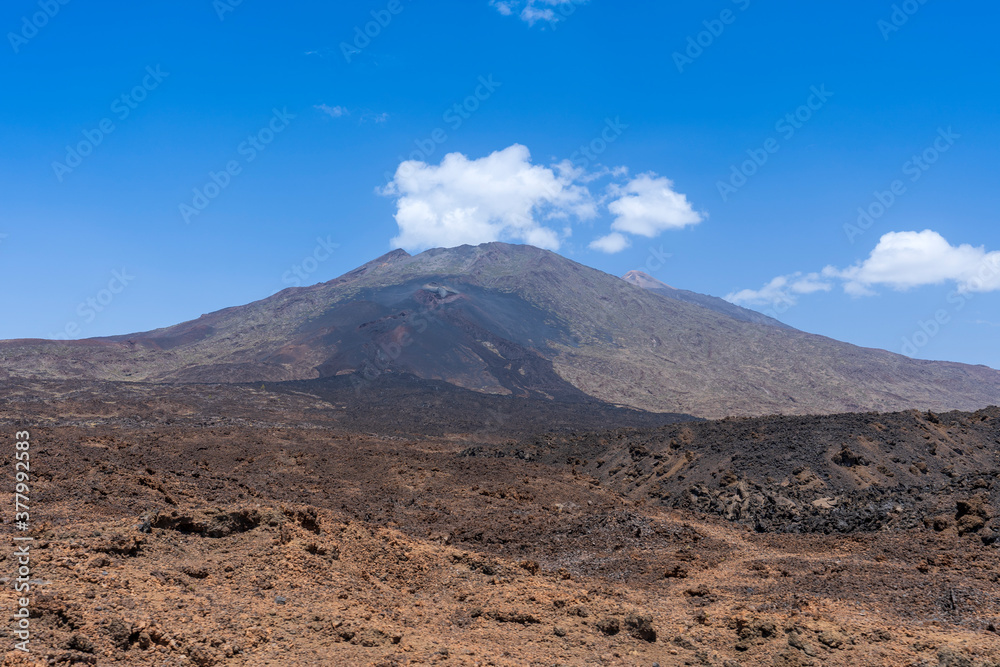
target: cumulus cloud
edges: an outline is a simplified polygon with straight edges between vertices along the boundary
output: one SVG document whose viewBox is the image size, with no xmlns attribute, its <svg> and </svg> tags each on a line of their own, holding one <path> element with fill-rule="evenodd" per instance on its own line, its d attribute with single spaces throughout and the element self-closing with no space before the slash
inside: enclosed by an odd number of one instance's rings
<svg viewBox="0 0 1000 667">
<path fill-rule="evenodd" d="M 393 246 L 412 250 L 496 241 L 521 242 L 555 250 L 573 233 L 573 223 L 593 220 L 604 210 L 614 218 L 607 233 L 590 242 L 588 248 L 612 255 L 631 246 L 630 234 L 652 238 L 666 231 L 700 223 L 703 215 L 694 211 L 684 195 L 674 191 L 672 181 L 650 172 L 629 179 L 625 167 L 610 169 L 597 164 L 591 171 L 574 165 L 569 159 L 546 166 L 532 164 L 529 149 L 517 144 L 475 160 L 460 153 L 447 154 L 438 166 L 415 159 L 401 163 L 387 186 L 377 192 L 396 199 L 399 233 L 392 241 Z M 602 178 L 626 182 L 597 185 Z"/>
<path fill-rule="evenodd" d="M 565 163 L 550 168 L 532 164 L 529 150 L 524 146 L 516 144 L 479 159 L 471 159 L 460 153 L 449 153 L 437 167 L 420 161 L 407 161 L 400 164 L 391 182 L 379 193 L 396 198 L 399 233 L 392 241 L 393 246 L 411 250 L 495 241 L 518 241 L 553 250 L 560 247 L 561 235 L 545 224 L 550 221 L 587 220 L 597 216 L 597 205 L 588 189 L 573 182 L 578 173 Z"/>
<path fill-rule="evenodd" d="M 619 252 L 625 249 L 631 245 L 629 239 L 619 232 L 614 232 L 605 236 L 596 239 L 590 243 L 588 247 L 592 249 L 611 254 Z"/>
<path fill-rule="evenodd" d="M 759 290 L 742 290 L 729 295 L 725 298 L 734 303 L 746 305 L 793 305 L 799 295 L 820 291 L 828 291 L 838 282 L 847 294 L 858 297 L 874 295 L 878 286 L 901 291 L 922 286 L 952 283 L 959 293 L 1000 291 L 1000 251 L 987 252 L 983 246 L 976 247 L 966 244 L 954 246 L 938 233 L 929 229 L 919 232 L 891 232 L 884 235 L 866 259 L 844 269 L 828 266 L 818 273 L 803 274 L 799 273 L 776 277 Z"/>
<path fill-rule="evenodd" d="M 897 290 L 904 290 L 921 286 L 954 282 L 959 292 L 984 292 L 1000 290 L 1000 252 L 987 252 L 982 246 L 976 247 L 966 244 L 954 247 L 941 235 L 931 230 L 919 232 L 891 232 L 884 235 L 868 258 L 844 270 L 826 269 L 828 275 L 844 279 L 847 293 L 862 295 L 870 293 L 873 286 L 884 285 Z"/>
<path fill-rule="evenodd" d="M 587 0 L 490 0 L 490 5 L 496 8 L 499 13 L 505 16 L 517 15 L 520 19 L 532 26 L 539 22 L 546 22 L 553 25 L 573 12 L 576 4 L 581 4 Z"/>
<path fill-rule="evenodd" d="M 667 230 L 678 229 L 701 222 L 703 218 L 701 214 L 693 210 L 685 195 L 675 192 L 673 181 L 652 173 L 645 173 L 637 176 L 623 187 L 612 186 L 612 192 L 619 197 L 609 204 L 608 208 L 616 217 L 611 226 L 613 230 L 652 238 Z"/>
<path fill-rule="evenodd" d="M 326 104 L 320 104 L 318 105 L 314 105 L 314 108 L 334 118 L 339 118 L 349 114 L 349 111 L 345 107 L 339 106 L 330 106 Z"/>
</svg>

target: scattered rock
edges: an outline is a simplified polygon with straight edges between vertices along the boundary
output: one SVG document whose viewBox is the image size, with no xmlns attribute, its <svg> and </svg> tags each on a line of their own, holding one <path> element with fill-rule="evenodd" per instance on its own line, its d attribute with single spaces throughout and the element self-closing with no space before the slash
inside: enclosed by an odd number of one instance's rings
<svg viewBox="0 0 1000 667">
<path fill-rule="evenodd" d="M 184 565 L 180 569 L 181 572 L 190 577 L 196 579 L 206 579 L 209 575 L 209 571 L 203 566 Z"/>
<path fill-rule="evenodd" d="M 217 664 L 221 659 L 217 651 L 202 645 L 193 645 L 186 648 L 186 654 L 193 664 L 199 667 L 211 667 Z"/>
<path fill-rule="evenodd" d="M 711 595 L 711 591 L 706 585 L 702 584 L 694 588 L 686 589 L 683 594 L 688 597 L 703 598 Z"/>
<path fill-rule="evenodd" d="M 524 560 L 519 563 L 519 567 L 525 570 L 532 575 L 536 575 L 540 570 L 540 566 L 536 561 L 530 560 Z"/>
<path fill-rule="evenodd" d="M 818 636 L 818 641 L 824 645 L 832 649 L 839 649 L 847 642 L 847 638 L 842 634 L 833 630 L 824 630 Z"/>
<path fill-rule="evenodd" d="M 834 463 L 843 467 L 867 466 L 871 465 L 871 461 L 861 455 L 857 454 L 853 451 L 845 444 L 837 454 L 832 457 Z"/>
<path fill-rule="evenodd" d="M 941 532 L 946 530 L 952 526 L 952 520 L 950 516 L 946 515 L 938 515 L 928 519 L 925 522 L 936 531 Z"/>
<path fill-rule="evenodd" d="M 956 502 L 956 511 L 955 518 L 958 530 L 959 536 L 980 531 L 993 514 L 987 494 L 979 493 L 968 499 Z"/>
<path fill-rule="evenodd" d="M 811 643 L 807 642 L 801 634 L 797 631 L 793 631 L 788 634 L 788 638 L 787 640 L 790 647 L 798 649 L 807 655 L 813 657 L 817 655 L 817 652 Z"/>
<path fill-rule="evenodd" d="M 153 528 L 177 531 L 181 533 L 199 535 L 211 538 L 219 538 L 252 530 L 266 522 L 270 525 L 282 523 L 275 517 L 279 514 L 273 511 L 264 513 L 254 507 L 254 509 L 218 510 L 198 510 L 186 513 L 175 510 L 167 514 L 157 514 L 151 522 Z"/>
<path fill-rule="evenodd" d="M 112 617 L 105 626 L 105 632 L 111 640 L 114 646 L 121 649 L 127 649 L 131 643 L 133 636 L 131 629 L 120 617 Z"/>
<path fill-rule="evenodd" d="M 146 538 L 123 529 L 114 528 L 106 530 L 93 546 L 94 551 L 108 554 L 131 557 L 137 554 Z"/>
<path fill-rule="evenodd" d="M 955 648 L 946 646 L 941 648 L 937 653 L 938 663 L 938 667 L 973 667 L 973 663 L 971 659 Z"/>
<path fill-rule="evenodd" d="M 664 578 L 687 578 L 689 575 L 688 570 L 680 564 L 673 564 L 666 569 L 664 573 Z"/>
<path fill-rule="evenodd" d="M 502 623 L 518 623 L 526 625 L 531 624 L 538 624 L 542 622 L 539 619 L 530 613 L 512 612 L 493 612 L 489 615 L 496 621 Z"/>
<path fill-rule="evenodd" d="M 598 621 L 596 625 L 599 631 L 606 635 L 611 636 L 617 635 L 621 629 L 620 622 L 617 618 L 611 617 L 606 617 Z"/>
<path fill-rule="evenodd" d="M 95 649 L 94 644 L 89 638 L 79 633 L 74 633 L 65 644 L 65 647 L 71 650 L 78 651 L 85 653 L 93 653 Z"/>
<path fill-rule="evenodd" d="M 625 619 L 625 627 L 631 636 L 644 641 L 651 642 L 656 642 L 657 634 L 652 625 L 652 616 L 647 614 L 641 614 L 637 612 L 631 612 Z"/>
<path fill-rule="evenodd" d="M 805 656 L 802 652 L 795 650 L 785 650 L 774 657 L 773 664 L 776 667 L 808 667 L 814 665 L 814 661 Z"/>
<path fill-rule="evenodd" d="M 735 648 L 740 651 L 749 650 L 752 646 L 772 640 L 777 636 L 778 629 L 774 622 L 765 619 L 738 617 L 734 623 L 738 638 Z"/>
</svg>

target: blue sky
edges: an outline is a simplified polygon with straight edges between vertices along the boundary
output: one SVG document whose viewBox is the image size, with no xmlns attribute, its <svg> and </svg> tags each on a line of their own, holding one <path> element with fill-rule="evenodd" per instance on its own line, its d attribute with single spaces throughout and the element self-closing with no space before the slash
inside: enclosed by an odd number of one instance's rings
<svg viewBox="0 0 1000 667">
<path fill-rule="evenodd" d="M 1000 231 L 996 223 L 1000 144 L 1000 50 L 993 34 L 1000 9 L 989 3 L 848 1 L 837 3 L 744 0 L 689 3 L 611 3 L 604 0 L 295 2 L 279 4 L 250 0 L 134 3 L 12 0 L 0 10 L 3 104 L 0 114 L 0 275 L 4 286 L 0 338 L 107 335 L 156 328 L 264 297 L 292 284 L 324 282 L 400 244 L 412 251 L 464 241 L 529 241 L 616 275 L 638 268 L 673 286 L 731 298 L 810 332 L 915 356 L 1000 366 Z"/>
</svg>

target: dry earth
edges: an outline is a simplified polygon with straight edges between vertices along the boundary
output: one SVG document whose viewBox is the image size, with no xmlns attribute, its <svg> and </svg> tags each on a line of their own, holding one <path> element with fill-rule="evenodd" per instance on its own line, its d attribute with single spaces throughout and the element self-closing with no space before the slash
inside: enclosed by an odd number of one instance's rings
<svg viewBox="0 0 1000 667">
<path fill-rule="evenodd" d="M 838 534 L 760 532 L 716 513 L 667 507 L 660 499 L 578 466 L 528 455 L 545 438 L 513 436 L 492 429 L 432 435 L 374 435 L 309 418 L 316 399 L 291 394 L 191 388 L 230 402 L 226 419 L 173 409 L 190 400 L 162 388 L 122 406 L 118 397 L 74 398 L 74 414 L 61 420 L 50 415 L 67 395 L 50 388 L 4 406 L 0 418 L 8 442 L 16 429 L 31 428 L 33 448 L 32 654 L 7 653 L 3 665 L 558 665 L 899 665 L 991 667 L 1000 664 L 1000 549 L 953 525 L 898 527 Z M 13 548 L 6 548 L 0 566 L 6 578 L 14 574 Z M 469 449 L 514 451 L 510 456 L 468 456 Z M 15 608 L 8 578 L 3 605 Z M 686 445 L 707 456 L 711 442 Z"/>
</svg>

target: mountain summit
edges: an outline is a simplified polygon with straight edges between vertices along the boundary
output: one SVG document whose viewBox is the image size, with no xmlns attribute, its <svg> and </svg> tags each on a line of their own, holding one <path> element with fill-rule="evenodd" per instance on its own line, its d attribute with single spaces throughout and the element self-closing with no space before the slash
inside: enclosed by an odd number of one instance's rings
<svg viewBox="0 0 1000 667">
<path fill-rule="evenodd" d="M 632 270 L 623 275 L 622 279 L 644 289 L 659 290 L 676 290 L 676 289 L 650 276 L 642 271 Z"/>
<path fill-rule="evenodd" d="M 412 256 L 398 249 L 326 283 L 283 291 L 248 305 L 224 309 L 178 325 L 143 333 L 70 342 L 26 340 L 0 342 L 1 370 L 9 377 L 164 382 L 247 382 L 301 380 L 350 375 L 361 385 L 384 373 L 404 373 L 481 392 L 568 400 L 592 398 L 640 409 L 718 417 L 735 414 L 806 413 L 909 409 L 974 409 L 1000 402 L 1000 372 L 985 367 L 915 360 L 880 350 L 862 348 L 802 332 L 718 298 L 675 289 L 635 271 L 623 280 L 530 245 L 488 244 L 431 250 Z"/>
</svg>

